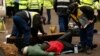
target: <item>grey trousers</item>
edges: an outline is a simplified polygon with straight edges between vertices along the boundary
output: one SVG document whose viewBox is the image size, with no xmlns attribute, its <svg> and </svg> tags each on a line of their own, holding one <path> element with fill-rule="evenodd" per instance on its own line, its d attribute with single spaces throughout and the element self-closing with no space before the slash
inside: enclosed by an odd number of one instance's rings
<svg viewBox="0 0 100 56">
<path fill-rule="evenodd" d="M 73 32 L 69 31 L 68 32 L 64 34 L 64 35 L 57 39 L 57 40 L 61 41 L 64 45 L 64 50 L 67 50 L 74 49 L 74 45 L 72 43 L 71 45 L 72 39 L 72 33 Z"/>
</svg>

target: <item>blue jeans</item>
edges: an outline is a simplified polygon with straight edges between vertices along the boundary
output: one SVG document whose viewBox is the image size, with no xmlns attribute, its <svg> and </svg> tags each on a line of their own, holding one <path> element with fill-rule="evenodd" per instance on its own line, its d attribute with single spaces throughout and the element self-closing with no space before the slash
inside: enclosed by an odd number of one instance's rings
<svg viewBox="0 0 100 56">
<path fill-rule="evenodd" d="M 11 34 L 12 36 L 16 36 L 18 31 L 18 30 L 14 24 L 13 25 L 13 26 Z"/>
<path fill-rule="evenodd" d="M 60 27 L 59 31 L 62 32 L 67 32 L 68 28 L 68 26 L 69 16 L 65 15 L 67 16 L 58 16 L 59 18 L 58 22 L 59 20 L 59 29 Z"/>
<path fill-rule="evenodd" d="M 83 47 L 84 46 L 92 47 L 93 43 L 92 44 L 93 38 L 93 34 L 94 24 L 92 25 L 93 24 L 89 25 L 86 29 L 81 29 L 80 32 L 80 43 Z"/>
<path fill-rule="evenodd" d="M 13 32 L 11 32 L 16 34 L 16 39 L 19 39 L 20 34 L 23 34 L 23 43 L 24 45 L 28 45 L 29 43 L 30 38 L 30 34 L 31 30 L 30 32 L 30 27 L 29 27 L 27 22 L 22 18 L 18 16 L 15 16 L 14 15 L 13 20 L 15 26 L 13 28 Z"/>
</svg>

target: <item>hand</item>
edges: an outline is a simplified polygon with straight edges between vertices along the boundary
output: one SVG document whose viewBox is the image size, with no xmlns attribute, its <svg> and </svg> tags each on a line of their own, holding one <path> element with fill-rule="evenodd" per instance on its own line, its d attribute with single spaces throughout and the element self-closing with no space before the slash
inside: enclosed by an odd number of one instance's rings
<svg viewBox="0 0 100 56">
<path fill-rule="evenodd" d="M 81 29 L 83 29 L 83 26 L 80 26 Z"/>
<path fill-rule="evenodd" d="M 92 23 L 93 23 L 93 20 L 90 20 L 87 22 Z"/>
</svg>

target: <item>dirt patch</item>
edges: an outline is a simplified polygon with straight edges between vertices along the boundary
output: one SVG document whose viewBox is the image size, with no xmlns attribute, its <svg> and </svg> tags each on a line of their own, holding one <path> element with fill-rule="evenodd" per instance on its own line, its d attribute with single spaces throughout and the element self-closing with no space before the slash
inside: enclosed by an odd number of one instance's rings
<svg viewBox="0 0 100 56">
<path fill-rule="evenodd" d="M 3 53 L 4 51 L 4 56 L 18 56 L 18 51 L 17 47 L 13 44 L 5 44 L 2 42 L 0 42 L 0 47 L 2 50 Z"/>
</svg>

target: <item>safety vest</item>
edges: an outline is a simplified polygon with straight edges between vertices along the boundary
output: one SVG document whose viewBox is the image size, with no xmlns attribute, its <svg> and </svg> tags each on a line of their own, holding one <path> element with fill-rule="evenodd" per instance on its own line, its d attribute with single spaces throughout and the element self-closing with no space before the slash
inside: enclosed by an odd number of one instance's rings
<svg viewBox="0 0 100 56">
<path fill-rule="evenodd" d="M 93 4 L 94 4 L 93 0 L 80 0 L 80 4 L 79 7 L 84 6 L 89 6 L 93 8 L 94 8 Z"/>
<path fill-rule="evenodd" d="M 57 9 L 57 14 L 60 15 L 68 15 L 69 14 L 68 9 L 69 4 L 70 5 L 72 0 L 57 0 L 57 7 L 56 5 Z"/>
<path fill-rule="evenodd" d="M 42 5 L 44 2 L 44 0 L 39 0 Z"/>
<path fill-rule="evenodd" d="M 40 1 L 42 0 L 28 0 L 28 9 L 41 9 L 41 2 Z"/>
<path fill-rule="evenodd" d="M 6 6 L 9 7 L 14 7 L 14 0 L 6 0 Z"/>
<path fill-rule="evenodd" d="M 46 9 L 52 9 L 53 7 L 53 0 L 44 0 L 43 5 Z"/>
<path fill-rule="evenodd" d="M 26 9 L 27 9 L 27 4 L 28 4 L 27 0 L 19 0 L 19 9 L 23 9 L 21 10 Z"/>
<path fill-rule="evenodd" d="M 28 18 L 31 18 L 31 27 L 33 27 L 33 19 L 35 18 L 33 18 L 36 14 L 40 14 L 36 12 L 32 12 L 28 11 L 30 12 L 26 11 L 25 11 L 27 15 Z"/>
<path fill-rule="evenodd" d="M 100 10 L 100 1 L 98 2 L 97 0 L 94 4 L 94 8 L 98 10 Z"/>
</svg>

